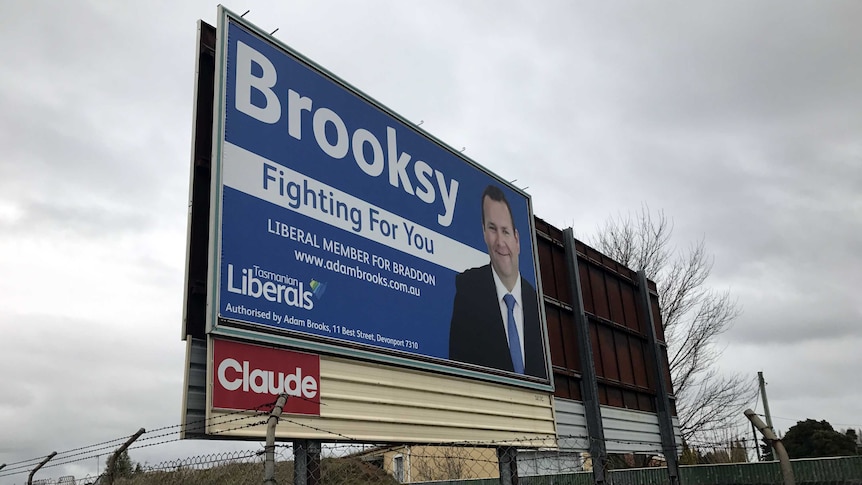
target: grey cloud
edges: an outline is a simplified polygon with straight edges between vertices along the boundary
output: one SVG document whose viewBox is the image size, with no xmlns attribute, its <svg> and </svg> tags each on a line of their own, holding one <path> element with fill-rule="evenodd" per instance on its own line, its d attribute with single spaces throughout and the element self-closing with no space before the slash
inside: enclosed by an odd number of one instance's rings
<svg viewBox="0 0 862 485">
<path fill-rule="evenodd" d="M 152 217 L 144 213 L 128 208 L 97 205 L 83 205 L 74 201 L 62 202 L 30 201 L 21 207 L 21 215 L 14 220 L 0 223 L 3 239 L 28 234 L 38 234 L 50 237 L 59 236 L 68 236 L 88 238 L 102 238 L 118 233 L 140 233 L 150 229 L 153 223 Z"/>
<path fill-rule="evenodd" d="M 141 425 L 164 425 L 179 421 L 179 415 L 164 407 L 164 393 L 178 395 L 182 379 L 180 371 L 183 359 L 182 343 L 177 339 L 173 345 L 164 346 L 150 336 L 127 338 L 127 332 L 115 327 L 122 324 L 121 318 L 110 324 L 54 316 L 20 315 L 4 322 L 4 327 L 16 326 L 15 343 L 5 338 L 0 346 L 0 364 L 7 369 L 22 369 L 30 378 L 22 380 L 14 373 L 5 373 L 0 378 L 0 386 L 17 392 L 14 399 L 3 398 L 3 409 L 15 416 L 15 420 L 7 420 L 5 436 L 16 438 L 0 441 L 0 446 L 21 455 L 36 456 L 52 451 L 43 449 L 46 437 L 50 437 L 50 447 L 63 450 L 132 434 Z"/>
</svg>

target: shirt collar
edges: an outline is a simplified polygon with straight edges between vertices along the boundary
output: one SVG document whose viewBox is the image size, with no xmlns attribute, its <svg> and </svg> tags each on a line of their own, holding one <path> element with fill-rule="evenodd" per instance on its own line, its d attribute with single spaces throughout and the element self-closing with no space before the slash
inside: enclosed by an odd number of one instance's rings
<svg viewBox="0 0 862 485">
<path fill-rule="evenodd" d="M 518 304 L 521 305 L 521 278 L 519 273 L 516 282 L 511 292 L 509 292 L 501 280 L 492 266 L 491 266 L 498 302 L 502 301 L 503 297 L 508 293 L 512 294 Z"/>
</svg>

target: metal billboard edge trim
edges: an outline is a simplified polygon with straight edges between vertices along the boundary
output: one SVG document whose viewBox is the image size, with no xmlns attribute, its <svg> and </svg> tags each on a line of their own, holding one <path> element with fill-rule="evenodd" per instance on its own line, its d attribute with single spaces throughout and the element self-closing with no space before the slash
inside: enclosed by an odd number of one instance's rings
<svg viewBox="0 0 862 485">
<path fill-rule="evenodd" d="M 207 285 L 207 311 L 206 332 L 212 331 L 218 324 L 218 297 L 216 293 L 220 276 L 219 259 L 221 252 L 221 224 L 222 176 L 221 163 L 225 124 L 226 93 L 225 65 L 227 53 L 227 40 L 226 22 L 229 11 L 219 4 L 217 17 L 215 64 L 215 77 L 218 87 L 214 92 L 213 115 L 213 135 L 211 161 L 210 216 L 210 226 L 209 257 Z"/>
</svg>

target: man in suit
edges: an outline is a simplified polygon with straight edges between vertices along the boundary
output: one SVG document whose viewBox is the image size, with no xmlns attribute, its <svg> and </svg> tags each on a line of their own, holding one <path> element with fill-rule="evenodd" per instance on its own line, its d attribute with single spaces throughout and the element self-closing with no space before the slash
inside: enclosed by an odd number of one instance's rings
<svg viewBox="0 0 862 485">
<path fill-rule="evenodd" d="M 482 196 L 482 228 L 490 259 L 490 265 L 469 269 L 456 276 L 456 291 L 450 328 L 449 359 L 496 369 L 543 378 L 547 377 L 543 338 L 539 321 L 539 310 L 536 291 L 519 273 L 520 238 L 514 223 L 510 206 L 500 188 L 489 184 Z"/>
</svg>

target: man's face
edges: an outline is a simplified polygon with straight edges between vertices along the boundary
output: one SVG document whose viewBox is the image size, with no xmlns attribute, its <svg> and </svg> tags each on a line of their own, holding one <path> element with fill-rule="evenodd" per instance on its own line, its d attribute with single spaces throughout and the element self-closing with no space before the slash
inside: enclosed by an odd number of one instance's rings
<svg viewBox="0 0 862 485">
<path fill-rule="evenodd" d="M 484 239 L 487 246 L 492 266 L 501 279 L 507 286 L 514 285 L 518 274 L 518 257 L 520 249 L 518 232 L 513 226 L 513 222 L 506 204 L 501 201 L 495 201 L 488 197 L 484 197 L 483 204 L 484 225 L 483 229 Z"/>
</svg>

